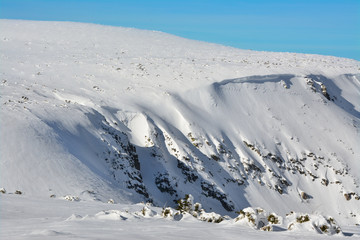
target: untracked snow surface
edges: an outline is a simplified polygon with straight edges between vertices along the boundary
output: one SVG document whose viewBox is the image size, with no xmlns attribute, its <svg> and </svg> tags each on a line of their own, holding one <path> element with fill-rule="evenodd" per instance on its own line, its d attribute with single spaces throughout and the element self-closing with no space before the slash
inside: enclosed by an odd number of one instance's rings
<svg viewBox="0 0 360 240">
<path fill-rule="evenodd" d="M 360 61 L 326 56 L 286 53 L 256 52 L 189 40 L 159 32 L 77 23 L 0 20 L 0 208 L 0 239 L 114 239 L 207 239 L 211 237 L 220 239 L 290 239 L 327 238 L 319 234 L 359 238 L 360 204 Z"/>
</svg>

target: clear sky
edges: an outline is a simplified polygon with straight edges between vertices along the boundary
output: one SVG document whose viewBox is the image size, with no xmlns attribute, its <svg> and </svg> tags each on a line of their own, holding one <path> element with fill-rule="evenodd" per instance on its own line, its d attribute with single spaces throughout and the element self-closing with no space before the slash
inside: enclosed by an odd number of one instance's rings
<svg viewBox="0 0 360 240">
<path fill-rule="evenodd" d="M 86 22 L 161 31 L 192 39 L 212 42 L 244 49 L 324 54 L 350 58 L 360 60 L 360 0 L 246 0 L 153 0 L 51 0 L 0 0 L 0 19 L 14 19 Z"/>
</svg>

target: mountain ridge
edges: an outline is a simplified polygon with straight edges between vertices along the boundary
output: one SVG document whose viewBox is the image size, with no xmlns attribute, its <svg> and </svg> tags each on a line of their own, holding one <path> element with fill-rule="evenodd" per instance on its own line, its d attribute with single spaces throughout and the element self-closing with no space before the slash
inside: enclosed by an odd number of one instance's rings
<svg viewBox="0 0 360 240">
<path fill-rule="evenodd" d="M 176 206 L 176 200 L 190 193 L 206 210 L 235 216 L 235 212 L 247 207 L 259 207 L 284 215 L 291 211 L 310 211 L 331 215 L 345 223 L 358 223 L 360 218 L 359 195 L 360 150 L 358 145 L 360 122 L 359 116 L 360 76 L 358 61 L 325 56 L 287 53 L 270 53 L 236 49 L 179 38 L 161 33 L 95 25 L 1 20 L 1 86 L 1 186 L 11 191 L 21 190 L 26 194 L 40 197 L 74 195 L 85 201 L 107 201 L 111 198 L 122 203 L 150 201 L 159 206 Z"/>
</svg>

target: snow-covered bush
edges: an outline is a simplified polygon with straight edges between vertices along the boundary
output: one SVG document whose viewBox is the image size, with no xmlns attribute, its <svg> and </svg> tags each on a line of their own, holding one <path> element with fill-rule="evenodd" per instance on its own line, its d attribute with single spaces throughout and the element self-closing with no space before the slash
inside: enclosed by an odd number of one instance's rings
<svg viewBox="0 0 360 240">
<path fill-rule="evenodd" d="M 286 217 L 288 222 L 288 230 L 295 231 L 314 231 L 321 234 L 326 234 L 331 235 L 341 233 L 341 229 L 337 224 L 335 220 L 331 217 L 327 217 L 320 215 L 307 214 L 291 213 Z"/>
<path fill-rule="evenodd" d="M 141 211 L 141 214 L 145 217 L 152 217 L 156 215 L 156 212 L 152 210 L 146 206 L 145 205 Z"/>
<path fill-rule="evenodd" d="M 1 193 L 5 194 L 6 192 L 5 188 L 0 188 L 0 193 Z"/>
<path fill-rule="evenodd" d="M 67 195 L 62 198 L 68 201 L 80 201 L 80 198 L 76 196 Z"/>
<path fill-rule="evenodd" d="M 250 207 L 244 209 L 239 211 L 239 215 L 236 219 L 235 217 L 235 222 L 236 222 L 253 227 L 258 229 L 265 226 L 266 219 L 265 212 L 263 209 L 259 208 L 254 209 Z"/>
<path fill-rule="evenodd" d="M 239 211 L 239 216 L 235 218 L 235 222 L 239 223 L 240 224 L 248 226 L 266 231 L 272 231 L 272 225 L 277 224 L 281 224 L 282 220 L 282 218 L 274 213 L 269 214 L 264 210 L 260 208 L 253 208 L 249 207 Z"/>
<path fill-rule="evenodd" d="M 190 194 L 186 194 L 184 199 L 180 199 L 177 201 L 178 205 L 176 209 L 182 213 L 187 212 L 189 213 L 194 210 L 193 202 L 194 200 L 193 196 Z"/>
<path fill-rule="evenodd" d="M 178 210 L 180 214 L 188 213 L 197 218 L 202 210 L 204 210 L 200 208 L 202 207 L 200 203 L 194 203 L 194 199 L 192 195 L 190 194 L 186 194 L 184 199 L 180 199 L 177 201 L 178 205 L 176 209 L 177 210 Z"/>
<path fill-rule="evenodd" d="M 267 217 L 268 222 L 271 224 L 279 224 L 279 217 L 277 216 L 273 213 L 271 214 Z"/>
<path fill-rule="evenodd" d="M 260 230 L 265 231 L 273 231 L 273 229 L 272 225 L 267 225 L 261 228 L 260 229 Z"/>
<path fill-rule="evenodd" d="M 300 216 L 296 218 L 296 222 L 301 223 L 307 222 L 311 220 L 310 219 L 308 215 L 300 215 Z"/>
<path fill-rule="evenodd" d="M 198 219 L 202 221 L 210 222 L 215 223 L 219 223 L 223 221 L 224 219 L 224 217 L 219 214 L 212 212 L 209 213 L 205 212 L 202 208 L 202 210 L 198 216 Z"/>
<path fill-rule="evenodd" d="M 143 208 L 141 210 L 134 213 L 135 215 L 147 218 L 149 217 L 153 217 L 158 214 L 153 210 L 152 210 L 147 206 L 143 206 Z M 163 216 L 165 217 L 164 214 Z"/>
<path fill-rule="evenodd" d="M 198 219 L 202 221 L 217 223 L 219 223 L 225 219 L 219 214 L 213 212 L 209 213 L 205 212 L 205 211 L 200 203 L 194 203 L 194 199 L 192 195 L 191 194 L 187 194 L 184 199 L 179 199 L 178 201 L 178 205 L 177 210 L 180 211 L 174 215 L 180 215 L 178 214 L 184 215 L 189 214 Z"/>
<path fill-rule="evenodd" d="M 161 214 L 164 218 L 171 217 L 174 215 L 173 212 L 172 208 L 168 207 L 165 208 L 165 206 L 162 210 L 162 213 Z"/>
</svg>

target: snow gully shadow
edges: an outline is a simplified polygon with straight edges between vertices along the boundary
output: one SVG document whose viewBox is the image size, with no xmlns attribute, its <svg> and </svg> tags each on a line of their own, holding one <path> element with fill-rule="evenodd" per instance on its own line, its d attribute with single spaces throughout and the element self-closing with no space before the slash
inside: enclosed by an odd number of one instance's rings
<svg viewBox="0 0 360 240">
<path fill-rule="evenodd" d="M 266 75 L 260 76 L 262 75 L 257 75 L 240 78 L 229 79 L 218 82 L 213 84 L 214 88 L 217 89 L 228 84 L 245 83 L 254 83 L 258 84 L 270 82 L 279 82 L 284 81 L 286 85 L 290 88 L 292 85 L 291 79 L 295 77 L 295 75 L 289 74 L 276 74 L 274 75 Z"/>
</svg>

